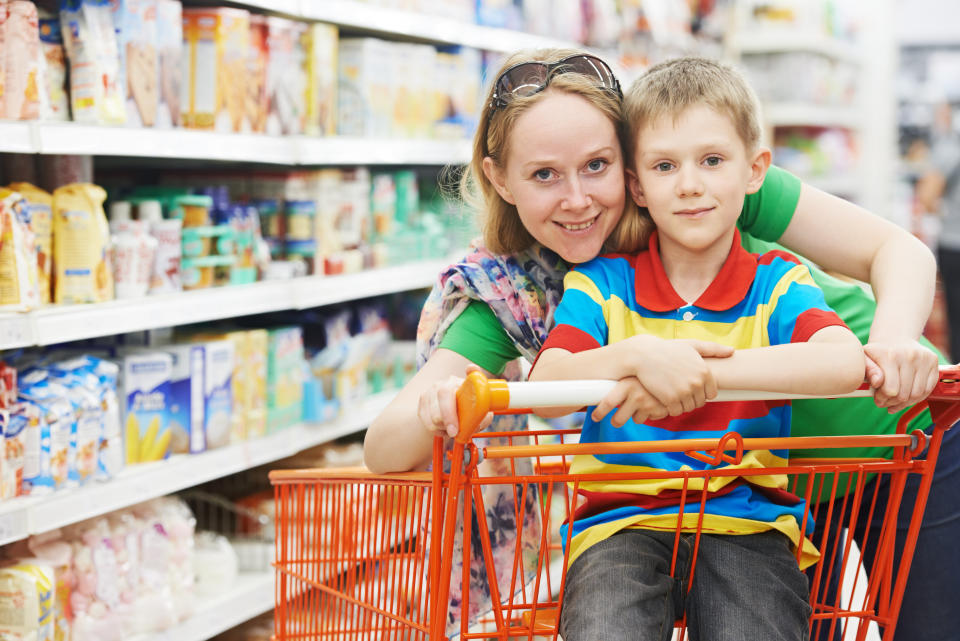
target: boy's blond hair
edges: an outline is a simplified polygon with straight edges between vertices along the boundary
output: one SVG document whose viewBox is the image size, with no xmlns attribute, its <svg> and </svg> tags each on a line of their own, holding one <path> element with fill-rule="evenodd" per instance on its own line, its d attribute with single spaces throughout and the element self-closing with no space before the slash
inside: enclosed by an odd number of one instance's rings
<svg viewBox="0 0 960 641">
<path fill-rule="evenodd" d="M 606 89 L 597 86 L 596 81 L 574 73 L 553 75 L 546 90 L 527 96 L 513 96 L 506 105 L 498 108 L 493 105 L 493 85 L 488 90 L 481 111 L 478 128 L 474 137 L 472 157 L 461 180 L 460 191 L 462 200 L 479 213 L 485 247 L 494 253 L 505 254 L 515 253 L 530 248 L 536 241 L 523 225 L 515 206 L 502 199 L 483 172 L 483 159 L 489 156 L 499 168 L 504 168 L 510 135 L 519 117 L 533 106 L 554 92 L 562 92 L 580 96 L 607 116 L 614 126 L 624 156 L 629 149 L 626 145 L 628 138 L 623 111 L 623 104 L 619 96 Z M 505 70 L 515 65 L 527 62 L 553 63 L 584 52 L 568 49 L 544 49 L 518 52 L 508 57 L 492 77 L 494 83 Z M 627 193 L 623 218 L 636 218 L 636 207 Z"/>
<path fill-rule="evenodd" d="M 759 146 L 761 137 L 760 108 L 756 95 L 742 74 L 729 65 L 709 59 L 694 57 L 685 57 L 667 61 L 653 66 L 632 84 L 625 96 L 625 112 L 629 133 L 630 166 L 635 168 L 635 161 L 632 157 L 636 151 L 637 135 L 642 128 L 663 117 L 679 118 L 687 108 L 697 105 L 706 105 L 721 114 L 729 117 L 748 152 L 754 152 Z"/>
</svg>

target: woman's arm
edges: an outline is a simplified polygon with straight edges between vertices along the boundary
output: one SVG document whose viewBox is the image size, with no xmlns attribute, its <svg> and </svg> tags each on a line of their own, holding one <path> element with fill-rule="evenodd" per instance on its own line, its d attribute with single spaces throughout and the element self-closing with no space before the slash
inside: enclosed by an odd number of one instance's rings
<svg viewBox="0 0 960 641">
<path fill-rule="evenodd" d="M 932 306 L 936 271 L 935 259 L 929 249 L 910 233 L 854 204 L 803 183 L 794 215 L 779 241 L 788 248 L 809 258 L 826 270 L 839 272 L 871 284 L 877 300 L 877 307 L 868 344 L 864 347 L 868 358 L 868 380 L 877 390 L 876 402 L 894 412 L 927 396 L 936 382 L 937 359 L 934 354 L 917 343 Z"/>
<path fill-rule="evenodd" d="M 436 351 L 391 402 L 369 426 L 364 441 L 364 463 L 374 474 L 422 469 L 431 461 L 434 436 L 438 433 L 456 435 L 456 390 L 472 362 L 454 351 L 440 348 Z M 448 434 L 451 425 L 453 425 L 453 434 Z"/>
</svg>

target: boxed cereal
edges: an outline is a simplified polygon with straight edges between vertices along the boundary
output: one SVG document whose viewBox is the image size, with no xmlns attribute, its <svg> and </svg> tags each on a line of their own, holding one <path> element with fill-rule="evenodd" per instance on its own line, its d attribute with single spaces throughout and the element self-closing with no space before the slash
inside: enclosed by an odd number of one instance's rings
<svg viewBox="0 0 960 641">
<path fill-rule="evenodd" d="M 121 60 L 120 75 L 125 98 L 127 123 L 134 126 L 155 127 L 160 102 L 158 45 L 157 40 L 157 0 L 112 0 L 114 9 L 114 23 L 117 30 L 119 55 Z"/>
<path fill-rule="evenodd" d="M 129 353 L 122 359 L 121 402 L 124 413 L 124 438 L 127 464 L 160 460 L 168 457 L 172 435 L 169 428 L 168 402 L 173 363 L 172 355 L 162 352 Z"/>
<path fill-rule="evenodd" d="M 159 75 L 159 107 L 156 126 L 163 128 L 181 126 L 181 88 L 183 77 L 182 58 L 183 38 L 182 6 L 180 0 L 157 0 L 157 15 L 156 22 Z"/>
<path fill-rule="evenodd" d="M 250 36 L 250 14 L 246 10 L 229 8 L 184 8 L 183 13 L 184 47 L 183 54 L 189 68 L 185 70 L 182 111 L 183 125 L 190 128 L 211 129 L 221 132 L 250 131 L 245 109 L 246 83 Z"/>
<path fill-rule="evenodd" d="M 208 448 L 222 447 L 230 442 L 231 420 L 233 409 L 233 393 L 232 382 L 235 356 L 233 343 L 228 340 L 205 342 L 204 402 L 205 426 Z"/>
<path fill-rule="evenodd" d="M 267 44 L 268 48 L 267 89 L 268 109 L 266 132 L 271 135 L 303 134 L 307 107 L 306 101 L 307 97 L 306 52 L 303 39 L 308 27 L 304 23 L 279 17 L 267 17 Z"/>
<path fill-rule="evenodd" d="M 306 134 L 331 136 L 336 134 L 338 31 L 337 26 L 320 23 L 313 23 L 308 26 L 306 33 L 306 76 L 307 86 L 306 109 Z"/>
<path fill-rule="evenodd" d="M 300 327 L 284 327 L 268 330 L 267 389 L 267 429 L 271 432 L 291 426 L 301 420 L 303 399 L 302 371 L 304 360 L 304 354 L 302 338 L 302 331 Z"/>
<path fill-rule="evenodd" d="M 204 391 L 205 349 L 203 344 L 186 344 L 184 345 L 173 345 L 163 348 L 173 357 L 170 385 L 169 407 L 170 453 L 197 453 L 205 451 L 207 447 L 205 424 Z"/>
</svg>

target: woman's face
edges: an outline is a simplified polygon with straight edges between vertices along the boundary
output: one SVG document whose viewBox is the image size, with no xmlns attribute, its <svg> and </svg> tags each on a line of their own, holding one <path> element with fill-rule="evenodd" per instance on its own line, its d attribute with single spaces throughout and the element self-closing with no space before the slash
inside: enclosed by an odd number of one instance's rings
<svg viewBox="0 0 960 641">
<path fill-rule="evenodd" d="M 509 136 L 508 151 L 503 168 L 497 168 L 489 157 L 484 162 L 484 169 L 502 197 L 517 208 L 522 223 L 538 242 L 556 252 L 569 263 L 582 263 L 597 256 L 604 242 L 622 215 L 625 204 L 624 170 L 621 150 L 614 125 L 603 112 L 578 95 L 547 90 L 548 94 L 517 119 Z"/>
</svg>

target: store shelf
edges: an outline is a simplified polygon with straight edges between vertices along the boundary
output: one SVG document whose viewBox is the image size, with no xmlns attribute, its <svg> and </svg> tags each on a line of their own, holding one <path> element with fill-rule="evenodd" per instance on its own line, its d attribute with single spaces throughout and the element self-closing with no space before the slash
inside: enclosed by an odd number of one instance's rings
<svg viewBox="0 0 960 641">
<path fill-rule="evenodd" d="M 168 630 L 147 635 L 137 635 L 130 641 L 205 641 L 216 635 L 272 609 L 274 604 L 275 584 L 275 576 L 273 572 L 248 572 L 239 574 L 229 590 L 216 596 L 198 602 L 193 616 Z"/>
<path fill-rule="evenodd" d="M 59 492 L 43 497 L 25 497 L 0 503 L 0 545 L 100 515 L 248 469 L 273 462 L 312 447 L 364 429 L 389 403 L 395 391 L 378 394 L 354 406 L 334 421 L 317 425 L 301 424 L 271 435 L 196 455 L 179 455 L 160 462 L 131 466 L 111 481 Z"/>
<path fill-rule="evenodd" d="M 230 134 L 184 129 L 167 130 L 87 125 L 76 123 L 61 123 L 0 121 L 0 152 L 134 157 L 292 165 L 379 165 L 386 164 L 409 165 L 432 165 L 461 164 L 470 160 L 470 140 L 442 140 L 391 138 L 289 137 L 271 136 L 255 134 Z"/>
<path fill-rule="evenodd" d="M 767 124 L 774 127 L 789 126 L 803 126 L 836 127 L 851 129 L 859 129 L 864 119 L 854 107 L 802 104 L 779 103 L 763 105 L 763 115 Z"/>
<path fill-rule="evenodd" d="M 737 37 L 734 42 L 734 48 L 742 55 L 763 54 L 777 52 L 805 52 L 818 54 L 837 61 L 855 64 L 860 64 L 862 60 L 861 55 L 853 44 L 842 40 L 826 36 L 807 34 L 801 32 L 784 31 L 778 32 L 745 33 Z"/>
<path fill-rule="evenodd" d="M 824 175 L 799 176 L 802 181 L 831 194 L 856 198 L 861 194 L 862 189 L 861 178 L 855 174 L 826 174 Z"/>
<path fill-rule="evenodd" d="M 303 309 L 431 286 L 442 268 L 450 262 L 446 260 L 431 260 L 337 276 L 307 277 L 283 281 L 270 281 L 94 304 L 53 306 L 26 313 L 0 313 L 0 350 L 37 345 L 46 345 L 110 335 L 224 319 L 290 309 Z"/>
</svg>

